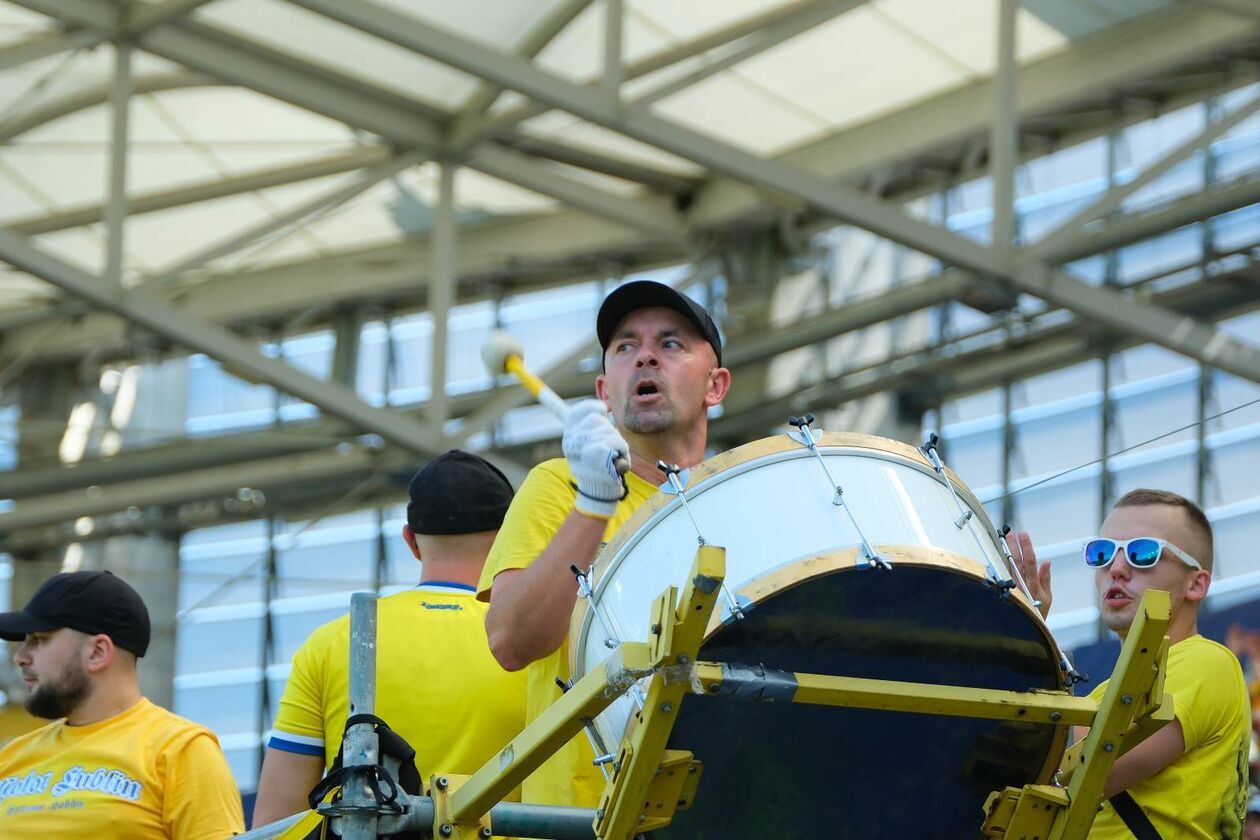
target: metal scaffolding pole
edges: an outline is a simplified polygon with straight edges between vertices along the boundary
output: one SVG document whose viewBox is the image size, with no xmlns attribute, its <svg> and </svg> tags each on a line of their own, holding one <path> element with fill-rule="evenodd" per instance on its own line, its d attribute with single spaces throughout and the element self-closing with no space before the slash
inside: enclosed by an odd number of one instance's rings
<svg viewBox="0 0 1260 840">
<path fill-rule="evenodd" d="M 620 92 L 625 74 L 623 62 L 623 35 L 624 13 L 623 0 L 604 0 L 604 30 L 602 87 L 613 102 L 620 102 Z"/>
<path fill-rule="evenodd" d="M 996 69 L 993 82 L 994 89 L 993 120 L 990 136 L 990 170 L 992 193 L 992 245 L 1002 263 L 1008 262 L 1014 244 L 1015 226 L 1015 169 L 1018 152 L 1018 116 L 1016 96 L 1017 56 L 1017 23 L 1018 0 L 999 0 L 998 11 Z"/>
<path fill-rule="evenodd" d="M 432 231 L 431 266 L 429 309 L 432 320 L 430 390 L 428 405 L 429 420 L 437 434 L 441 434 L 443 425 L 449 416 L 446 388 L 446 375 L 449 344 L 448 316 L 453 303 L 456 279 L 455 267 L 456 228 L 455 197 L 455 164 L 442 160 L 439 165 L 439 180 L 435 219 Z"/>
<path fill-rule="evenodd" d="M 107 251 L 105 279 L 111 288 L 121 288 L 125 241 L 125 222 L 127 214 L 127 162 L 129 150 L 129 115 L 132 90 L 131 65 L 132 48 L 127 42 L 117 41 L 114 45 L 115 59 L 112 92 L 110 97 L 111 113 L 111 131 L 107 204 L 105 214 L 107 234 Z"/>
</svg>

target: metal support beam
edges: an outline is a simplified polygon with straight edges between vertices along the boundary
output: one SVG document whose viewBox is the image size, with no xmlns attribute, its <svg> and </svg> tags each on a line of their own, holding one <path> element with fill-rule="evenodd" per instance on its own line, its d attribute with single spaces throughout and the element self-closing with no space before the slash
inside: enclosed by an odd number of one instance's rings
<svg viewBox="0 0 1260 840">
<path fill-rule="evenodd" d="M 527 59 L 533 59 L 579 15 L 591 4 L 592 0 L 564 0 L 560 7 L 553 11 L 549 17 L 528 34 L 518 49 L 518 54 Z M 468 136 L 469 129 L 480 122 L 502 92 L 503 88 L 483 82 L 465 103 L 451 131 L 452 136 Z"/>
<path fill-rule="evenodd" d="M 806 207 L 863 228 L 977 274 L 1005 279 L 1020 289 L 1116 329 L 1120 329 L 1248 379 L 1260 383 L 1260 350 L 1225 333 L 1113 292 L 1092 287 L 1043 264 L 1028 264 L 1013 274 L 992 251 L 947 230 L 909 216 L 900 209 L 847 186 L 826 183 L 818 175 L 775 160 L 768 160 L 639 109 L 626 111 L 611 106 L 597 92 L 572 83 L 512 56 L 505 56 L 484 45 L 365 0 L 291 0 L 301 6 L 474 75 L 482 77 L 640 141 L 701 164 L 717 172 L 803 203 Z"/>
<path fill-rule="evenodd" d="M 623 0 L 602 0 L 604 7 L 603 71 L 600 83 L 612 103 L 616 104 L 620 102 L 620 91 L 625 75 L 625 69 L 623 63 L 623 42 L 624 7 Z"/>
<path fill-rule="evenodd" d="M 444 440 L 410 418 L 393 412 L 372 407 L 346 387 L 316 379 L 283 362 L 266 357 L 251 343 L 225 329 L 189 316 L 173 307 L 146 297 L 122 294 L 101 284 L 98 279 L 36 247 L 22 237 L 0 229 L 0 259 L 155 334 L 177 344 L 218 359 L 232 372 L 251 381 L 265 383 L 315 405 L 326 413 L 344 420 L 365 431 L 376 433 L 389 442 L 420 454 L 437 454 L 445 449 Z"/>
<path fill-rule="evenodd" d="M 114 44 L 115 62 L 111 103 L 111 127 L 107 203 L 105 216 L 107 235 L 107 252 L 105 272 L 105 282 L 116 288 L 121 288 L 125 245 L 125 221 L 127 214 L 127 164 L 129 152 L 129 115 L 132 92 L 131 77 L 131 45 L 117 40 Z"/>
<path fill-rule="evenodd" d="M 171 21 L 188 14 L 211 0 L 169 0 L 169 2 L 153 4 L 144 8 L 128 18 L 115 32 L 109 33 L 97 30 L 83 30 L 46 34 L 0 49 L 0 70 L 5 69 L 65 52 L 97 46 L 111 36 L 121 40 L 134 37 L 158 25 Z"/>
<path fill-rule="evenodd" d="M 432 265 L 430 283 L 429 310 L 432 323 L 430 355 L 430 395 L 428 401 L 428 419 L 434 430 L 440 434 L 449 414 L 446 390 L 449 343 L 449 313 L 454 301 L 456 280 L 455 265 L 456 233 L 455 184 L 456 165 L 448 161 L 440 161 L 438 193 L 430 250 Z"/>
<path fill-rule="evenodd" d="M 1197 192 L 1150 211 L 1120 216 L 1110 220 L 1096 230 L 1066 238 L 1052 249 L 1046 248 L 1017 255 L 1017 264 L 1022 261 L 1032 262 L 1039 259 L 1052 264 L 1062 264 L 1129 245 L 1183 226 L 1260 202 L 1260 177 L 1253 175 L 1236 180 L 1212 184 Z"/>
<path fill-rule="evenodd" d="M 13 44 L 0 49 L 0 71 L 62 53 L 93 46 L 101 42 L 101 36 L 93 31 L 78 31 L 76 32 L 58 32 L 36 36 L 28 40 Z"/>
<path fill-rule="evenodd" d="M 14 115 L 0 126 L 0 143 L 6 143 L 26 132 L 60 118 L 86 109 L 108 103 L 113 86 L 112 80 L 104 84 L 71 91 L 58 96 L 51 93 L 39 103 L 20 114 Z M 133 95 L 191 87 L 222 84 L 207 76 L 181 70 L 173 72 L 151 74 L 133 78 Z M 99 40 L 99 35 L 91 30 L 92 39 Z"/>
<path fill-rule="evenodd" d="M 1260 8 L 1247 0 L 1192 0 L 1192 2 L 1251 21 L 1260 22 Z"/>
<path fill-rule="evenodd" d="M 784 16 L 764 28 L 713 52 L 717 53 L 692 71 L 638 94 L 631 104 L 638 107 L 645 107 L 689 88 L 720 72 L 727 70 L 830 20 L 862 4 L 866 0 L 830 0 L 830 2 L 804 4 L 792 14 Z"/>
<path fill-rule="evenodd" d="M 992 244 L 1000 260 L 1007 262 L 1014 246 L 1015 228 L 1015 169 L 1018 151 L 1018 114 L 1016 97 L 1017 53 L 1017 24 L 1018 0 L 999 0 L 997 8 L 998 14 L 995 73 L 993 81 L 994 93 L 994 109 L 990 140 L 990 174 L 992 190 Z"/>
<path fill-rule="evenodd" d="M 177 25 L 161 25 L 140 37 L 139 44 L 146 51 L 374 133 L 405 146 L 418 147 L 431 153 L 442 146 L 445 115 L 436 113 L 422 103 L 282 53 L 203 24 L 186 22 Z M 631 208 L 632 201 L 592 186 L 532 159 L 488 146 L 464 162 L 469 167 L 562 201 L 582 200 L 581 209 L 633 226 L 652 215 L 652 208 Z M 107 11 L 82 0 L 20 0 L 19 4 L 72 24 L 107 28 L 112 20 Z M 658 213 L 645 232 L 655 236 L 680 236 L 670 216 L 662 220 Z"/>
<path fill-rule="evenodd" d="M 556 199 L 569 206 L 612 220 L 657 240 L 679 243 L 685 242 L 685 222 L 669 202 L 661 199 L 632 199 L 609 193 L 563 174 L 558 167 L 501 146 L 488 144 L 479 148 L 466 163 L 481 172 Z"/>
<path fill-rule="evenodd" d="M 1022 289 L 1053 304 L 1122 333 L 1135 336 L 1251 381 L 1260 383 L 1260 345 L 1233 338 L 1226 332 L 1193 319 L 1104 288 L 1092 286 L 1042 264 L 1031 264 L 1018 273 L 1019 284 Z"/>
<path fill-rule="evenodd" d="M 404 152 L 388 162 L 374 166 L 349 183 L 331 190 L 261 223 L 206 247 L 157 272 L 136 289 L 147 294 L 177 281 L 186 274 L 214 260 L 236 252 L 272 233 L 282 230 L 341 205 L 383 181 L 423 161 L 424 156 L 417 152 Z"/>
<path fill-rule="evenodd" d="M 1260 27 L 1248 26 L 1231 17 L 1207 10 L 1177 5 L 1090 38 L 1019 68 L 1017 99 L 1021 124 L 1076 103 L 1095 101 L 1125 87 L 1210 55 L 1228 54 L 1254 39 Z M 982 136 L 991 123 L 993 94 L 991 81 L 984 79 L 811 142 L 784 155 L 780 160 L 837 179 L 854 180 L 902 161 L 949 149 Z M 765 203 L 759 192 L 733 178 L 716 179 L 699 191 L 691 215 L 697 225 L 706 228 L 765 214 Z"/>
<path fill-rule="evenodd" d="M 1096 200 L 1072 215 L 1041 240 L 1027 249 L 1027 254 L 1039 256 L 1051 255 L 1085 233 L 1088 223 L 1098 220 L 1119 209 L 1125 200 L 1158 179 L 1195 152 L 1208 146 L 1223 134 L 1260 110 L 1260 94 L 1257 94 L 1230 113 L 1211 120 L 1203 130 L 1167 152 L 1132 179 L 1120 185 L 1110 182 L 1107 191 Z"/>
<path fill-rule="evenodd" d="M 182 310 L 196 317 L 222 324 L 260 324 L 291 318 L 314 307 L 336 308 L 351 300 L 414 309 L 427 305 L 428 241 L 411 241 L 351 250 L 290 263 L 216 274 L 185 288 L 168 290 L 157 297 L 172 303 L 177 299 Z M 564 210 L 507 221 L 494 221 L 461 229 L 457 261 L 461 302 L 484 300 L 505 283 L 514 293 L 603 278 L 611 264 L 641 271 L 675 264 L 687 260 L 689 252 L 682 242 L 643 242 L 641 236 L 622 226 L 582 212 Z M 125 352 L 130 338 L 115 318 L 90 313 L 76 322 L 76 328 L 49 334 L 43 324 L 28 324 L 34 308 L 0 315 L 0 356 L 8 358 L 37 342 L 46 357 Z M 355 276 L 355 285 L 345 283 L 346 276 Z"/>
<path fill-rule="evenodd" d="M 85 516 L 96 517 L 133 507 L 165 506 L 214 497 L 234 497 L 242 487 L 264 490 L 293 483 L 316 483 L 347 474 L 368 473 L 389 462 L 373 449 L 358 446 L 336 450 L 324 450 L 257 460 L 189 472 L 179 472 L 132 481 L 111 483 L 106 493 L 90 486 L 20 500 L 11 511 L 0 513 L 0 533 L 53 525 Z"/>
<path fill-rule="evenodd" d="M 713 72 L 728 68 L 857 5 L 865 0 L 798 0 L 798 1 L 746 19 L 683 44 L 668 48 L 627 65 L 624 69 L 623 82 L 640 78 L 730 45 L 735 49 L 712 61 Z M 552 110 L 546 104 L 530 102 L 480 124 L 459 125 L 452 133 L 451 145 L 455 148 L 465 148 L 480 138 L 497 135 L 531 118 Z M 705 72 L 696 77 L 692 83 L 708 77 L 711 73 Z M 758 35 L 754 43 L 743 43 L 743 39 Z M 654 100 L 639 100 L 640 105 Z"/>
<path fill-rule="evenodd" d="M 391 156 L 390 150 L 383 146 L 367 146 L 362 149 L 252 173 L 196 183 L 186 186 L 128 197 L 128 216 L 134 216 L 305 181 L 357 170 L 387 161 Z M 47 215 L 17 220 L 6 227 L 13 232 L 25 235 L 37 235 L 97 223 L 105 217 L 106 205 L 99 204 L 71 208 Z"/>
</svg>

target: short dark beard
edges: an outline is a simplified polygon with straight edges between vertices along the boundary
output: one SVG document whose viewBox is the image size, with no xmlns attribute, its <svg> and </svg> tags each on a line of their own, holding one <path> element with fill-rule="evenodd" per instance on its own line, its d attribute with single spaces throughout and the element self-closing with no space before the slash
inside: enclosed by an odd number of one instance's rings
<svg viewBox="0 0 1260 840">
<path fill-rule="evenodd" d="M 26 711 L 37 717 L 53 720 L 69 716 L 87 697 L 92 687 L 87 673 L 81 668 L 71 664 L 62 672 L 57 679 L 45 682 L 41 681 L 33 693 L 28 695 L 23 704 Z"/>
</svg>

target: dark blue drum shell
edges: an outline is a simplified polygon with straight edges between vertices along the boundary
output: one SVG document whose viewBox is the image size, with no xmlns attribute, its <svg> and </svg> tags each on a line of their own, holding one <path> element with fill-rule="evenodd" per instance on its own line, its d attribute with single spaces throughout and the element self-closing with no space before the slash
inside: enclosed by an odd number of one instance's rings
<svg viewBox="0 0 1260 840">
<path fill-rule="evenodd" d="M 652 837 L 697 840 L 807 836 L 861 840 L 920 838 L 954 840 L 979 837 L 987 795 L 1007 787 L 1042 782 L 1064 744 L 1060 726 L 744 700 L 690 695 L 684 700 L 669 746 L 692 751 L 705 765 L 694 804 Z M 1057 653 L 1043 626 L 1015 601 L 1003 599 L 976 577 L 945 567 L 899 564 L 893 570 L 845 569 L 814 578 L 762 601 L 743 620 L 726 624 L 702 649 L 701 660 L 766 666 L 789 671 L 1019 691 L 1063 689 Z"/>
</svg>

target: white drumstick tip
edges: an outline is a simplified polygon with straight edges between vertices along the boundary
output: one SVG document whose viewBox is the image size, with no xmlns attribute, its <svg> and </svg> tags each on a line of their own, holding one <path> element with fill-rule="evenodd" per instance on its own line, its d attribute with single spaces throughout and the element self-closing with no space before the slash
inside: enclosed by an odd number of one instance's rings
<svg viewBox="0 0 1260 840">
<path fill-rule="evenodd" d="M 508 332 L 500 330 L 492 333 L 482 344 L 481 353 L 483 361 L 488 371 L 497 376 L 506 372 L 508 360 L 514 356 L 523 358 L 524 353 L 523 348 L 519 341 Z"/>
</svg>

